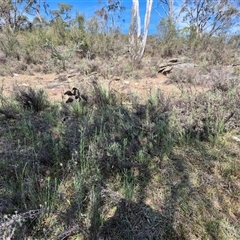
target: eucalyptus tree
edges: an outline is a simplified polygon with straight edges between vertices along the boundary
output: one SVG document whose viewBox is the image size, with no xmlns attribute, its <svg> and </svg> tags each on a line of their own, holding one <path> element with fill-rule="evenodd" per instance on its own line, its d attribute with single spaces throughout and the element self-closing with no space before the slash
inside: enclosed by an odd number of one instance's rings
<svg viewBox="0 0 240 240">
<path fill-rule="evenodd" d="M 174 4 L 175 1 L 173 0 L 159 0 L 158 3 L 162 10 L 164 14 L 164 17 L 158 10 L 157 12 L 160 17 L 163 18 L 171 19 L 173 21 L 175 17 Z"/>
<path fill-rule="evenodd" d="M 41 5 L 42 7 L 46 6 L 46 2 L 43 0 L 0 0 L 0 27 L 1 29 L 6 28 L 9 30 L 13 31 L 21 29 L 21 28 L 26 26 L 26 24 L 27 24 L 31 25 L 29 20 L 27 16 L 30 15 L 37 16 L 41 23 L 42 19 L 41 12 Z"/>
<path fill-rule="evenodd" d="M 177 36 L 177 26 L 179 19 L 179 9 L 180 9 L 184 6 L 180 6 L 180 8 L 176 6 L 176 0 L 158 0 L 158 7 L 160 7 L 161 11 L 158 11 L 159 8 L 155 9 L 160 18 L 160 20 L 157 27 L 158 31 L 159 38 L 162 40 L 168 41 L 171 40 Z"/>
<path fill-rule="evenodd" d="M 122 14 L 125 10 L 126 9 L 121 3 L 121 1 L 117 0 L 107 0 L 105 4 L 103 5 L 96 11 L 95 12 L 96 17 L 101 21 L 102 29 L 106 32 L 119 30 L 119 29 L 121 26 L 121 22 L 123 22 L 126 20 L 122 19 Z M 103 1 L 99 1 L 100 3 Z"/>
<path fill-rule="evenodd" d="M 140 60 L 143 56 L 146 45 L 147 38 L 148 34 L 148 30 L 151 16 L 153 1 L 154 0 L 146 0 L 146 10 L 145 14 L 143 32 L 141 30 L 141 23 L 139 0 L 132 0 L 132 13 L 130 26 L 129 33 L 129 38 L 130 48 L 129 50 L 133 60 Z"/>
<path fill-rule="evenodd" d="M 58 3 L 58 8 L 56 9 L 50 10 L 50 17 L 51 15 L 50 25 L 54 33 L 55 38 L 54 40 L 55 44 L 60 44 L 66 45 L 69 37 L 69 32 L 70 30 L 72 17 L 71 16 L 72 5 L 64 3 Z"/>
<path fill-rule="evenodd" d="M 231 0 L 184 0 L 184 7 L 182 10 L 182 14 L 184 15 L 183 20 L 188 24 L 190 28 L 195 30 L 198 35 L 202 35 L 203 33 L 207 33 L 211 36 L 216 34 L 228 32 L 230 29 L 232 27 L 239 22 L 239 16 L 240 12 L 237 5 L 237 1 Z"/>
</svg>

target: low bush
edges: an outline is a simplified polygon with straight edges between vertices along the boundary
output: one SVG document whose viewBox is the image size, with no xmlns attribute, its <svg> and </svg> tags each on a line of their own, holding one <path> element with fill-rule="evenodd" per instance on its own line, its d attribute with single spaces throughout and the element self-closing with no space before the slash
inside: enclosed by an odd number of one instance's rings
<svg viewBox="0 0 240 240">
<path fill-rule="evenodd" d="M 74 236 L 95 239 L 99 236 L 128 239 L 147 235 L 157 239 L 190 238 L 197 232 L 199 236 L 215 235 L 225 237 L 230 228 L 235 237 L 239 235 L 236 224 L 223 219 L 216 208 L 209 206 L 214 203 L 211 198 L 216 186 L 211 182 L 215 179 L 219 185 L 217 197 L 224 189 L 220 183 L 224 178 L 237 179 L 238 175 L 236 168 L 236 154 L 223 161 L 209 140 L 217 141 L 226 130 L 236 129 L 239 121 L 238 108 L 239 97 L 234 89 L 224 92 L 216 89 L 180 100 L 167 97 L 160 91 L 153 93 L 146 103 L 141 103 L 135 98 L 129 99 L 129 103 L 122 103 L 116 92 L 104 89 L 96 82 L 92 82 L 89 88 L 82 88 L 79 96 L 89 96 L 84 99 L 76 98 L 73 102 L 55 106 L 47 102 L 43 91 L 31 89 L 19 92 L 16 101 L 2 99 L 1 109 L 1 126 L 5 126 L 6 131 L 1 131 L 3 149 L 0 151 L 1 179 L 1 191 L 0 226 L 2 237 L 23 238 L 28 236 L 40 238 L 60 238 Z M 215 219 L 220 218 L 219 223 L 224 230 L 219 232 L 217 227 L 209 222 L 209 213 Z M 228 205 L 221 203 L 225 208 L 221 214 L 227 214 Z M 204 186 L 204 190 L 195 194 L 196 190 Z M 224 195 L 228 199 L 232 198 L 230 192 Z M 237 215 L 237 208 L 232 208 L 233 213 Z M 216 168 L 221 169 L 220 173 L 215 172 Z M 165 207 L 159 210 L 159 203 Z M 128 218 L 128 225 L 126 225 L 124 218 Z M 149 200 L 149 192 L 154 197 Z M 198 213 L 201 218 L 201 223 L 197 217 Z M 135 227 L 142 231 L 134 231 Z M 199 223 L 205 228 L 199 228 Z M 226 161 L 231 165 L 225 166 Z M 199 178 L 203 174 L 205 178 Z"/>
</svg>

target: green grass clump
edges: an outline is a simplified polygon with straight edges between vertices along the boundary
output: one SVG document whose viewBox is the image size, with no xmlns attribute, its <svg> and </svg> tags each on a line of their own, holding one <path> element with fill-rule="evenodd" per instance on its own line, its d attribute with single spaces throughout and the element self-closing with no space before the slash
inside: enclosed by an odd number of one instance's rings
<svg viewBox="0 0 240 240">
<path fill-rule="evenodd" d="M 95 84 L 92 90 L 88 90 L 88 100 L 84 102 L 74 102 L 69 104 L 53 105 L 46 100 L 44 92 L 36 90 L 21 91 L 15 100 L 6 100 L 2 97 L 0 109 L 1 132 L 0 169 L 0 232 L 2 238 L 24 239 L 30 237 L 40 239 L 64 239 L 72 237 L 76 239 L 197 239 L 239 239 L 240 235 L 239 225 L 237 221 L 239 214 L 240 155 L 238 142 L 233 139 L 232 127 L 238 120 L 238 115 L 234 114 L 224 122 L 226 111 L 237 111 L 237 97 L 230 89 L 228 93 L 212 91 L 197 96 L 176 100 L 165 96 L 160 90 L 153 94 L 144 104 L 135 99 L 130 99 L 128 103 L 122 102 L 115 92 L 103 90 L 100 85 Z"/>
</svg>

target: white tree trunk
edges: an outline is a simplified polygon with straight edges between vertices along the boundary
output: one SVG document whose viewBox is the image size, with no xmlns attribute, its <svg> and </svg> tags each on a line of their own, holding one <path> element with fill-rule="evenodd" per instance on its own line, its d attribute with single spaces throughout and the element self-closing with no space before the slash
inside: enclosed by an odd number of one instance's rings
<svg viewBox="0 0 240 240">
<path fill-rule="evenodd" d="M 146 9 L 144 25 L 143 34 L 141 34 L 141 21 L 139 11 L 139 0 L 131 0 L 133 1 L 132 10 L 132 16 L 131 21 L 129 34 L 130 50 L 131 55 L 134 60 L 140 60 L 143 56 L 146 45 L 147 35 L 148 37 L 148 31 L 150 20 L 152 8 L 153 0 L 147 0 L 146 3 Z"/>
<path fill-rule="evenodd" d="M 131 47 L 133 47 L 135 42 L 135 35 L 137 31 L 137 37 L 139 38 L 141 34 L 141 27 L 139 11 L 139 4 L 138 0 L 133 0 L 132 11 L 132 16 L 130 26 L 130 30 L 129 34 L 130 42 Z"/>
<path fill-rule="evenodd" d="M 146 11 L 144 23 L 144 29 L 143 36 L 141 42 L 139 52 L 140 50 L 139 54 L 139 58 L 142 58 L 144 53 L 145 48 L 148 34 L 148 31 L 150 20 L 152 8 L 153 0 L 147 0 L 146 5 Z"/>
</svg>

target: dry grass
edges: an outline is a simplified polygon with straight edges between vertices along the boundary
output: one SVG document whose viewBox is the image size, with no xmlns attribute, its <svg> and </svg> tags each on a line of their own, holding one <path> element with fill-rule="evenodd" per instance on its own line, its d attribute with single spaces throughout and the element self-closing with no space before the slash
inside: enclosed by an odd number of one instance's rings
<svg viewBox="0 0 240 240">
<path fill-rule="evenodd" d="M 88 95 L 88 100 L 67 104 L 63 103 L 61 107 L 52 105 L 45 105 L 43 95 L 32 90 L 28 92 L 21 91 L 19 96 L 32 96 L 30 103 L 43 103 L 42 108 L 24 108 L 25 102 L 8 99 L 8 106 L 15 106 L 15 112 L 2 103 L 5 113 L 1 112 L 1 122 L 5 130 L 1 136 L 0 164 L 1 168 L 1 186 L 0 191 L 2 219 L 0 225 L 3 239 L 9 237 L 20 239 L 28 237 L 65 239 L 72 236 L 82 239 L 200 239 L 238 239 L 240 235 L 239 225 L 240 207 L 239 142 L 235 140 L 239 133 L 236 125 L 239 115 L 234 115 L 224 124 L 222 129 L 208 121 L 209 131 L 200 123 L 208 113 L 206 103 L 220 111 L 211 111 L 209 117 L 215 122 L 225 114 L 221 109 L 238 111 L 238 99 L 231 88 L 227 93 L 215 90 L 196 96 L 178 100 L 167 97 L 159 90 L 145 103 L 141 103 L 135 98 L 123 103 L 116 93 L 104 89 L 96 82 L 92 82 L 89 88 L 81 88 L 81 94 Z M 8 112 L 18 114 L 19 118 L 9 117 Z M 184 115 L 188 121 L 182 121 Z"/>
<path fill-rule="evenodd" d="M 18 36 L 12 35 L 2 51 L 0 65 L 0 74 L 5 76 L 16 73 L 26 73 L 31 74 L 36 71 L 46 73 L 64 73 L 63 82 L 70 81 L 65 86 L 77 87 L 80 91 L 77 97 L 72 96 L 72 103 L 66 103 L 64 92 L 57 94 L 63 98 L 61 103 L 55 104 L 48 101 L 44 91 L 31 88 L 16 90 L 14 96 L 4 96 L 5 87 L 3 83 L 0 94 L 0 234 L 3 239 L 130 239 L 234 239 L 240 239 L 240 179 L 239 122 L 240 118 L 239 71 L 238 66 L 233 67 L 225 66 L 238 60 L 237 54 L 233 55 L 234 48 L 219 38 L 189 39 L 177 35 L 172 39 L 149 38 L 145 58 L 138 62 L 132 61 L 126 48 L 127 37 L 120 34 L 81 33 L 79 39 L 85 41 L 83 48 L 72 52 L 72 57 L 62 63 L 60 55 L 73 49 L 75 34 L 80 34 L 77 30 L 64 35 L 64 39 L 57 39 L 50 28 L 34 34 L 23 32 Z M 168 85 L 159 77 L 158 68 L 163 61 L 162 57 L 168 58 L 175 57 L 179 60 L 168 77 Z M 46 37 L 59 49 L 59 59 L 51 58 L 51 51 L 43 47 Z M 178 90 L 177 94 L 167 95 L 157 87 L 165 89 Z M 131 93 L 132 89 L 141 93 L 141 99 Z M 11 49 L 11 41 L 19 47 Z M 106 88 L 101 85 L 99 79 L 106 84 Z M 150 78 L 140 82 L 141 78 Z"/>
</svg>

